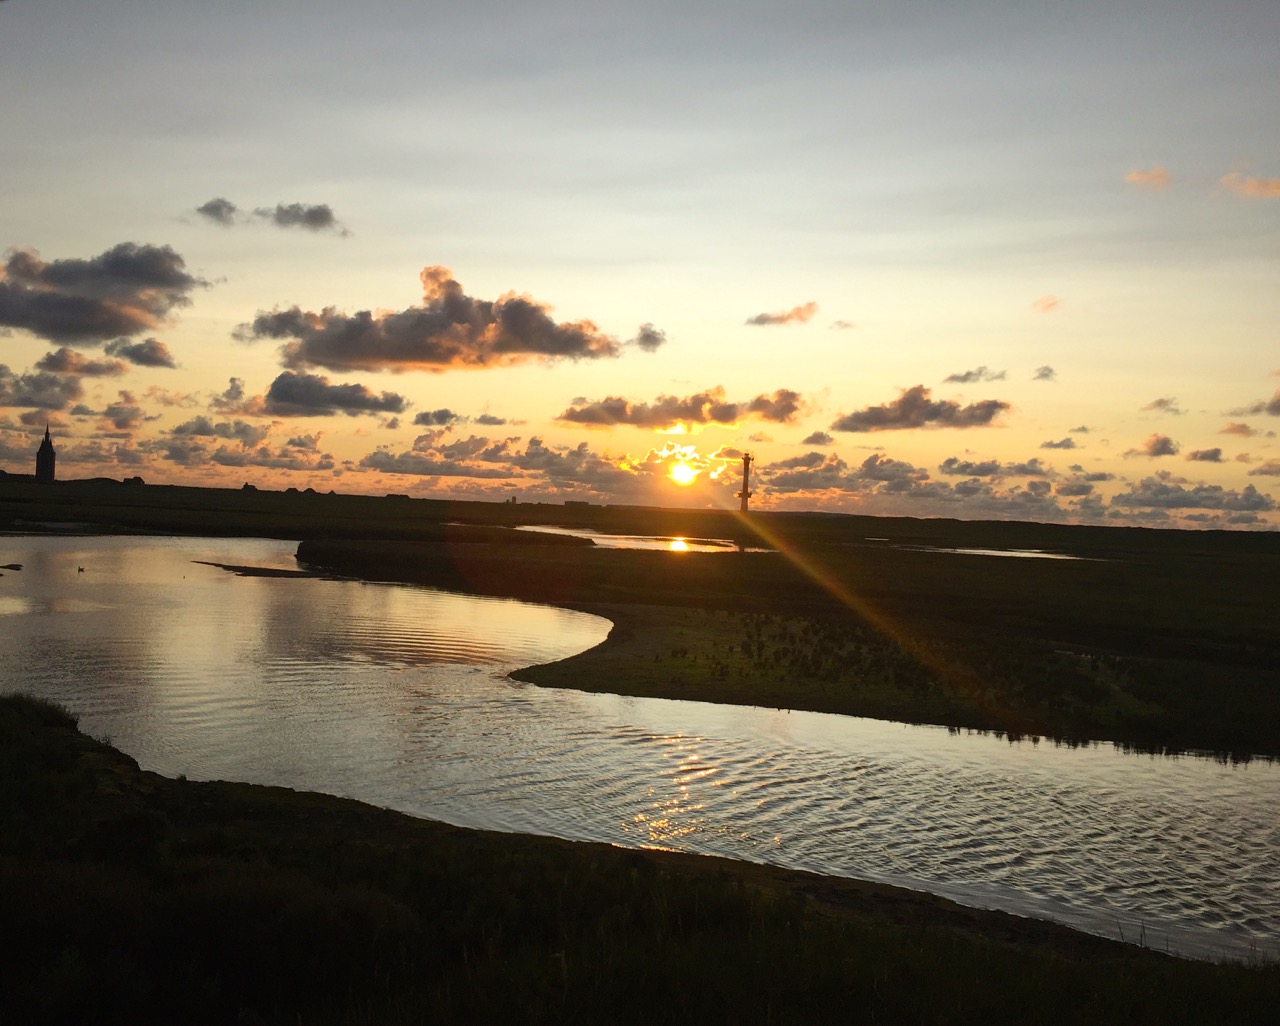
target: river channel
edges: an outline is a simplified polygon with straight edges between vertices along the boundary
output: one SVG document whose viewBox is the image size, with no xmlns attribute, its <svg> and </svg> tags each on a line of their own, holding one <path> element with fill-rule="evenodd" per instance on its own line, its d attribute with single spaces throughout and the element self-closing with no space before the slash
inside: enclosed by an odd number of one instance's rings
<svg viewBox="0 0 1280 1026">
<path fill-rule="evenodd" d="M 1280 957 L 1280 764 L 1127 754 L 1109 745 L 1072 748 L 841 716 L 544 689 L 512 680 L 513 670 L 585 650 L 607 636 L 609 622 L 577 612 L 416 588 L 313 578 L 237 576 L 207 563 L 295 569 L 291 543 L 248 539 L 0 536 L 0 562 L 23 565 L 0 576 L 0 692 L 24 691 L 58 700 L 79 714 L 82 727 L 163 774 L 232 779 L 329 792 L 461 825 L 699 852 L 897 884 L 1195 957 L 1248 960 Z"/>
</svg>

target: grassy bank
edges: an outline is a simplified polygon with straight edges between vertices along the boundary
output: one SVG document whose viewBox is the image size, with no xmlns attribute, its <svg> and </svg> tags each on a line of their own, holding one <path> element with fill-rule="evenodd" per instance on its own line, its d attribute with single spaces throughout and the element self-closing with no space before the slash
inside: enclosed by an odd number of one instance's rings
<svg viewBox="0 0 1280 1026">
<path fill-rule="evenodd" d="M 0 698 L 0 908 L 11 953 L 0 964 L 0 1022 L 144 1023 L 675 1022 L 1023 1022 L 1228 1023 L 1267 1020 L 1280 996 L 1280 970 L 1188 962 L 1007 915 L 972 911 L 938 899 L 882 887 L 709 859 L 456 829 L 325 796 L 244 785 L 168 780 L 143 771 L 118 752 L 77 732 L 72 717 L 40 702 Z"/>
<path fill-rule="evenodd" d="M 1280 624 L 1275 617 L 1274 590 L 1280 559 L 1266 547 L 1238 552 L 1196 547 L 1203 540 L 1185 535 L 1160 553 L 1114 550 L 1107 559 L 1034 561 L 783 537 L 785 552 L 707 554 L 433 543 L 310 541 L 299 547 L 300 560 L 344 574 L 567 605 L 607 615 L 618 626 L 605 645 L 556 665 L 522 671 L 521 678 L 554 686 L 845 713 L 1079 740 L 1115 740 L 1150 749 L 1206 749 L 1246 756 L 1280 754 Z"/>
</svg>

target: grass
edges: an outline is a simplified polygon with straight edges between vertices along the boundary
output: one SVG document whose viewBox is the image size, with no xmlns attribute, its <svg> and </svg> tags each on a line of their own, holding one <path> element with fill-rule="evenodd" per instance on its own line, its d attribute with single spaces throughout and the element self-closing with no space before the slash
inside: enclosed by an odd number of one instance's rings
<svg viewBox="0 0 1280 1026">
<path fill-rule="evenodd" d="M 0 1022 L 188 1023 L 653 1022 L 804 1023 L 839 1020 L 904 1023 L 1266 1022 L 1280 997 L 1280 969 L 1190 962 L 1011 916 L 982 912 L 887 887 L 704 858 L 457 829 L 326 796 L 238 784 L 168 780 L 139 770 L 132 760 L 76 731 L 73 717 L 29 699 L 0 698 L 0 913 L 11 953 L 0 965 Z"/>
</svg>

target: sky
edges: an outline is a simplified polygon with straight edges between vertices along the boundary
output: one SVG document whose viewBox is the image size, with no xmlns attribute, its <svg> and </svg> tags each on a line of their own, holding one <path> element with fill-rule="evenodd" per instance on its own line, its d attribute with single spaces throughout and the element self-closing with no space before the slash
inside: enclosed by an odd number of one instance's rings
<svg viewBox="0 0 1280 1026">
<path fill-rule="evenodd" d="M 752 454 L 752 508 L 1193 528 L 1280 529 L 1280 92 L 1275 88 L 1280 6 L 1273 0 L 867 2 L 863 0 L 648 0 L 257 2 L 0 0 L 0 470 L 28 474 L 47 424 L 57 448 L 59 477 L 473 499 L 737 507 L 743 453 Z"/>
</svg>

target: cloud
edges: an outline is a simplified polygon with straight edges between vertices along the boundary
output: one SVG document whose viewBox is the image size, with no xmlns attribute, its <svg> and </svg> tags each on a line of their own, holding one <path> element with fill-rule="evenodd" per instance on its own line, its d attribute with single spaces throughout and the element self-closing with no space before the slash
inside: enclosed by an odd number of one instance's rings
<svg viewBox="0 0 1280 1026">
<path fill-rule="evenodd" d="M 771 395 L 761 394 L 752 399 L 739 402 L 726 401 L 723 387 L 717 386 L 687 397 L 661 396 L 652 403 L 633 403 L 622 397 L 607 397 L 602 400 L 572 405 L 558 416 L 559 420 L 591 427 L 626 425 L 655 429 L 673 428 L 677 425 L 730 424 L 753 418 L 782 423 L 790 422 L 802 407 L 801 395 L 791 390 L 779 389 Z"/>
<path fill-rule="evenodd" d="M 220 225 L 229 227 L 234 223 L 238 209 L 235 204 L 224 198 L 219 197 L 208 201 L 196 209 L 196 213 Z"/>
<path fill-rule="evenodd" d="M 480 415 L 475 418 L 475 423 L 484 426 L 502 426 L 507 424 L 508 420 L 505 418 L 486 413 Z"/>
<path fill-rule="evenodd" d="M 830 324 L 830 329 L 833 330 L 843 331 L 856 329 L 856 323 L 841 319 L 837 319 Z"/>
<path fill-rule="evenodd" d="M 1080 479 L 1060 483 L 1055 486 L 1055 494 L 1064 497 L 1080 497 L 1091 494 L 1095 489 L 1094 484 Z"/>
<path fill-rule="evenodd" d="M 943 381 L 947 383 L 959 383 L 964 384 L 1004 380 L 1006 376 L 1006 371 L 991 371 L 984 365 L 969 371 L 950 374 Z"/>
<path fill-rule="evenodd" d="M 834 437 L 827 433 L 822 431 L 815 431 L 802 440 L 801 444 L 810 445 L 830 445 L 834 443 Z"/>
<path fill-rule="evenodd" d="M 71 345 L 99 343 L 117 336 L 132 336 L 160 325 L 175 308 L 190 305 L 190 292 L 209 283 L 186 272 L 183 259 L 170 247 L 122 243 L 90 259 L 64 259 L 45 263 L 34 250 L 11 250 L 0 272 L 0 326 L 21 328 L 54 343 Z"/>
<path fill-rule="evenodd" d="M 33 408 L 47 410 L 62 410 L 84 394 L 80 380 L 75 377 L 66 377 L 47 371 L 32 373 L 14 374 L 7 365 L 0 364 L 0 407 Z"/>
<path fill-rule="evenodd" d="M 1114 506 L 1171 509 L 1205 509 L 1260 512 L 1276 509 L 1276 503 L 1270 496 L 1259 492 L 1250 484 L 1240 491 L 1230 490 L 1216 485 L 1198 484 L 1189 489 L 1165 473 L 1142 480 L 1129 491 L 1118 494 L 1110 500 Z"/>
<path fill-rule="evenodd" d="M 1070 433 L 1076 433 L 1085 434 L 1090 433 L 1090 428 L 1086 425 L 1080 425 L 1069 429 Z"/>
<path fill-rule="evenodd" d="M 1220 179 L 1220 184 L 1233 194 L 1243 198 L 1280 198 L 1280 178 L 1266 178 L 1248 177 L 1238 172 L 1233 172 L 1225 175 Z"/>
<path fill-rule="evenodd" d="M 1280 476 L 1280 459 L 1273 458 L 1248 472 L 1249 476 Z"/>
<path fill-rule="evenodd" d="M 1185 412 L 1177 406 L 1177 400 L 1173 397 L 1161 397 L 1153 400 L 1140 408 L 1144 411 L 1153 411 L 1165 413 L 1176 416 L 1181 415 Z"/>
<path fill-rule="evenodd" d="M 1057 297 L 1050 295 L 1046 295 L 1038 298 L 1032 302 L 1031 307 L 1032 311 L 1037 313 L 1044 314 L 1052 313 L 1058 310 L 1060 306 L 1060 301 Z"/>
<path fill-rule="evenodd" d="M 887 404 L 871 407 L 842 416 L 829 426 L 831 431 L 866 432 L 927 427 L 941 427 L 964 428 L 989 425 L 1001 413 L 1011 408 L 1009 403 L 997 400 L 985 400 L 963 407 L 956 401 L 930 399 L 930 390 L 921 384 L 903 391 L 897 400 Z"/>
<path fill-rule="evenodd" d="M 417 414 L 413 420 L 413 425 L 424 426 L 444 426 L 452 424 L 462 419 L 458 414 L 447 408 L 442 408 L 432 411 L 424 411 Z"/>
<path fill-rule="evenodd" d="M 149 338 L 136 342 L 130 342 L 125 339 L 117 339 L 106 344 L 103 349 L 107 354 L 120 357 L 139 366 L 171 368 L 176 368 L 177 364 L 166 344 L 154 338 Z"/>
<path fill-rule="evenodd" d="M 529 297 L 508 294 L 491 301 L 468 297 L 446 267 L 432 266 L 421 271 L 424 305 L 399 312 L 343 314 L 330 307 L 316 314 L 295 308 L 259 313 L 253 322 L 237 328 L 236 337 L 246 341 L 266 338 L 288 340 L 283 350 L 285 366 L 292 368 L 319 366 L 334 370 L 431 370 L 500 367 L 530 362 L 609 358 L 621 356 L 623 345 L 588 321 L 557 323 L 548 314 L 548 308 Z M 641 327 L 641 335 L 652 340 L 659 332 L 650 325 Z"/>
<path fill-rule="evenodd" d="M 238 442 L 245 446 L 254 446 L 260 444 L 270 434 L 270 428 L 238 420 L 215 422 L 204 416 L 199 416 L 173 428 L 170 433 L 172 437 L 211 437 Z M 291 440 L 290 445 L 296 444 Z"/>
<path fill-rule="evenodd" d="M 1230 422 L 1219 431 L 1219 433 L 1239 436 L 1244 437 L 1252 437 L 1258 432 L 1247 424 L 1240 422 Z"/>
<path fill-rule="evenodd" d="M 403 396 L 385 391 L 378 396 L 362 384 L 331 385 L 328 377 L 285 371 L 273 381 L 266 394 L 264 409 L 265 413 L 283 416 L 322 416 L 340 414 L 355 416 L 366 414 L 404 412 L 407 402 Z"/>
<path fill-rule="evenodd" d="M 1069 450 L 1077 448 L 1075 440 L 1069 437 L 1065 437 L 1057 441 L 1045 441 L 1040 444 L 1040 448 L 1045 449 L 1054 449 Z"/>
<path fill-rule="evenodd" d="M 1052 366 L 1044 365 L 1037 368 L 1033 375 L 1033 380 L 1040 381 L 1051 381 L 1056 379 L 1056 371 Z"/>
<path fill-rule="evenodd" d="M 1280 389 L 1268 400 L 1261 400 L 1246 407 L 1232 412 L 1237 415 L 1263 415 L 1280 416 Z"/>
<path fill-rule="evenodd" d="M 133 394 L 127 391 L 119 391 L 119 401 L 111 404 L 101 413 L 101 417 L 110 423 L 117 432 L 131 432 L 148 419 Z"/>
<path fill-rule="evenodd" d="M 1138 456 L 1153 458 L 1176 455 L 1180 448 L 1179 444 L 1167 436 L 1157 433 L 1153 433 L 1143 443 L 1141 448 L 1127 450 L 1123 455 L 1127 458 Z"/>
<path fill-rule="evenodd" d="M 1162 191 L 1170 187 L 1172 183 L 1172 175 L 1167 169 L 1161 166 L 1157 166 L 1147 170 L 1134 170 L 1125 175 L 1125 182 L 1140 188 L 1153 191 Z"/>
<path fill-rule="evenodd" d="M 636 336 L 627 343 L 647 352 L 654 352 L 666 342 L 666 334 L 651 323 L 645 323 L 639 328 Z"/>
<path fill-rule="evenodd" d="M 35 365 L 38 370 L 89 377 L 119 376 L 125 373 L 127 369 L 124 363 L 118 360 L 93 360 L 68 347 L 63 347 L 42 357 Z"/>
<path fill-rule="evenodd" d="M 1211 448 L 1209 449 L 1192 451 L 1185 457 L 1189 461 L 1194 461 L 1220 463 L 1224 462 L 1223 456 L 1221 448 Z"/>
<path fill-rule="evenodd" d="M 808 323 L 816 313 L 818 308 L 817 303 L 811 301 L 786 311 L 757 314 L 747 319 L 746 324 L 757 326 L 782 325 L 796 323 Z"/>
<path fill-rule="evenodd" d="M 273 208 L 257 208 L 254 212 L 255 216 L 268 221 L 278 227 L 287 228 L 301 228 L 311 231 L 335 231 L 343 235 L 347 234 L 346 230 L 337 220 L 331 208 L 326 204 L 279 203 Z"/>
<path fill-rule="evenodd" d="M 1002 464 L 998 460 L 974 461 L 962 460 L 956 457 L 950 457 L 943 461 L 938 468 L 940 473 L 950 476 L 982 477 L 1029 476 L 1048 476 L 1053 474 L 1052 469 L 1035 458 L 1020 463 Z"/>
</svg>

